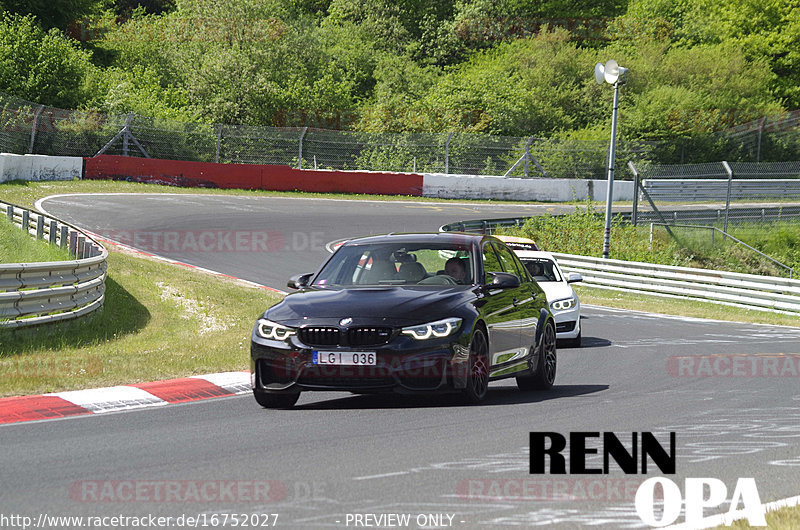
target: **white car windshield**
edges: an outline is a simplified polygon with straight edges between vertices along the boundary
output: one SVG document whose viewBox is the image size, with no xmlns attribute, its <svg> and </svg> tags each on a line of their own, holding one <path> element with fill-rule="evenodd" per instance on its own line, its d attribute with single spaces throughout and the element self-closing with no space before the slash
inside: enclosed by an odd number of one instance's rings
<svg viewBox="0 0 800 530">
<path fill-rule="evenodd" d="M 545 258 L 523 258 L 523 263 L 529 272 L 537 282 L 559 282 L 563 281 L 562 277 L 559 272 L 555 264 L 552 260 Z"/>
<path fill-rule="evenodd" d="M 314 279 L 313 285 L 319 287 L 337 286 L 398 285 L 416 285 L 447 286 L 471 284 L 473 266 L 469 247 L 451 244 L 421 243 L 378 243 L 346 245 L 339 249 Z"/>
</svg>

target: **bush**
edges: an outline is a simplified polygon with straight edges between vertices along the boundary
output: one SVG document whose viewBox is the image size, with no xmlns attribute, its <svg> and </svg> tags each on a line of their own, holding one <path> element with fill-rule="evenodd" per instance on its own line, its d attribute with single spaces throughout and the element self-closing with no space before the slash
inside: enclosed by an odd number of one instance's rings
<svg viewBox="0 0 800 530">
<path fill-rule="evenodd" d="M 0 91 L 42 104 L 66 108 L 80 108 L 91 96 L 86 80 L 94 68 L 91 62 L 91 54 L 80 49 L 75 42 L 67 38 L 56 29 L 46 32 L 39 27 L 33 16 L 11 15 L 4 13 L 0 16 Z"/>
</svg>

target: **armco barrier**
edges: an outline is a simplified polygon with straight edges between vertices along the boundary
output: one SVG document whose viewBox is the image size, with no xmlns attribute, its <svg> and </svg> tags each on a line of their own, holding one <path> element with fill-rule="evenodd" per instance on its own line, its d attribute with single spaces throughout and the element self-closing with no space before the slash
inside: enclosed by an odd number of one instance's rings
<svg viewBox="0 0 800 530">
<path fill-rule="evenodd" d="M 729 183 L 727 179 L 690 179 L 646 179 L 642 181 L 642 185 L 654 201 L 691 201 L 726 200 Z M 730 184 L 730 200 L 737 200 L 761 198 L 786 199 L 800 197 L 800 179 L 735 179 Z"/>
<path fill-rule="evenodd" d="M 24 228 L 32 235 L 69 249 L 77 259 L 60 262 L 22 263 L 0 263 L 0 328 L 13 328 L 60 321 L 84 315 L 101 307 L 104 300 L 107 250 L 89 236 L 75 227 L 25 208 L 0 201 L 0 210 L 14 223 Z"/>
<path fill-rule="evenodd" d="M 83 159 L 79 157 L 69 157 L 51 156 L 28 154 L 24 155 L 4 153 L 0 153 L 0 183 L 12 180 L 35 181 L 70 180 L 81 178 L 82 174 Z"/>
<path fill-rule="evenodd" d="M 753 309 L 781 312 L 800 315 L 800 280 L 713 270 L 617 260 L 566 254 L 554 253 L 561 267 L 568 272 L 578 272 L 583 276 L 585 285 L 590 286 L 653 294 L 669 295 L 746 307 Z"/>
<path fill-rule="evenodd" d="M 101 155 L 85 159 L 84 179 L 112 179 L 195 187 L 255 189 L 278 191 L 298 191 L 328 193 L 348 193 L 422 196 L 423 175 L 400 173 L 315 170 L 302 170 L 280 165 L 225 164 L 140 158 L 110 155 Z"/>
<path fill-rule="evenodd" d="M 424 173 L 423 196 L 452 199 L 483 199 L 562 202 L 591 200 L 606 201 L 607 181 L 603 180 L 559 178 L 506 178 L 498 176 L 482 176 Z M 633 201 L 633 181 L 616 181 L 613 188 L 614 201 Z"/>
<path fill-rule="evenodd" d="M 800 280 L 713 270 L 627 261 L 558 253 L 552 253 L 566 272 L 578 272 L 584 277 L 583 284 L 587 286 L 686 298 L 738 306 L 767 311 L 773 311 L 800 315 Z M 461 231 L 491 233 L 497 228 L 522 226 L 527 218 L 507 218 L 503 219 L 469 220 L 441 226 L 440 231 Z"/>
</svg>

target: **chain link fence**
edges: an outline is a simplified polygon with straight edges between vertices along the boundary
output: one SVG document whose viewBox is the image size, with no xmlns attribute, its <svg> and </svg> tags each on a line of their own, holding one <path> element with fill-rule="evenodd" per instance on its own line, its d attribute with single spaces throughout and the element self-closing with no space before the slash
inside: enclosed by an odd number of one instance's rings
<svg viewBox="0 0 800 530">
<path fill-rule="evenodd" d="M 310 168 L 495 175 L 530 177 L 603 179 L 606 175 L 608 141 L 498 136 L 474 133 L 373 133 L 301 127 L 279 127 L 186 123 L 128 114 L 108 114 L 48 107 L 0 93 L 0 151 L 21 154 L 30 153 L 60 156 L 92 156 L 103 153 L 142 157 L 210 162 L 276 164 Z M 729 133 L 716 133 L 664 141 L 618 141 L 617 159 L 643 165 L 727 159 L 746 161 L 800 158 L 799 115 L 788 114 L 779 120 L 746 124 Z M 617 179 L 634 178 L 628 166 L 618 164 Z"/>
<path fill-rule="evenodd" d="M 646 164 L 628 164 L 635 177 L 636 192 L 631 219 L 634 225 L 649 225 L 651 242 L 658 238 L 672 238 L 691 255 L 716 255 L 728 260 L 730 266 L 753 273 L 792 277 L 800 264 L 799 248 L 791 242 L 800 238 L 800 161 L 787 162 L 725 162 L 678 165 Z M 780 260 L 771 255 L 774 251 L 780 252 Z"/>
<path fill-rule="evenodd" d="M 773 221 L 800 217 L 800 162 L 724 162 L 674 165 L 628 163 L 634 176 L 638 190 L 634 204 L 633 221 L 657 221 L 663 223 L 691 222 L 696 224 L 713 225 L 726 229 L 729 223 L 756 221 Z"/>
</svg>

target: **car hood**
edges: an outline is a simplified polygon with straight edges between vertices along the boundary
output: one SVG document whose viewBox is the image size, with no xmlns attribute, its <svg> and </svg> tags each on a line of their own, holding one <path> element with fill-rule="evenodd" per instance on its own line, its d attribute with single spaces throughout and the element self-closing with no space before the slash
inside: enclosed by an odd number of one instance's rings
<svg viewBox="0 0 800 530">
<path fill-rule="evenodd" d="M 548 302 L 551 302 L 575 296 L 571 285 L 564 282 L 538 282 L 538 285 L 544 290 Z"/>
<path fill-rule="evenodd" d="M 333 288 L 318 289 L 314 288 L 289 294 L 280 302 L 266 311 L 264 316 L 270 320 L 293 326 L 316 323 L 332 319 L 353 318 L 355 323 L 380 321 L 388 323 L 409 324 L 427 322 L 454 315 L 455 311 L 465 303 L 476 298 L 471 286 L 456 286 L 446 289 L 416 286 L 392 286 L 337 289 Z"/>
</svg>

